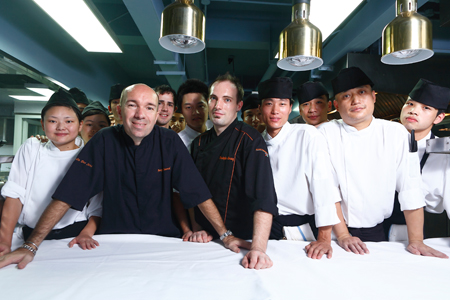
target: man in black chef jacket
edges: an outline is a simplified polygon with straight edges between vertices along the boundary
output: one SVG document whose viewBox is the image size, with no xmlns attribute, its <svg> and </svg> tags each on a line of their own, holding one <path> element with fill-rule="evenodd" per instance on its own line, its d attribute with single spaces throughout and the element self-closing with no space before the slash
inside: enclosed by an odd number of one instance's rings
<svg viewBox="0 0 450 300">
<path fill-rule="evenodd" d="M 136 84 L 124 89 L 118 109 L 123 125 L 106 128 L 97 133 L 81 151 L 53 195 L 53 200 L 45 210 L 29 239 L 24 246 L 13 252 L 0 258 L 0 267 L 13 263 L 18 263 L 18 268 L 24 268 L 34 257 L 35 251 L 47 234 L 70 207 L 81 210 L 91 197 L 103 190 L 103 215 L 99 233 L 121 233 L 152 234 L 174 237 L 179 237 L 180 233 L 173 221 L 171 204 L 172 188 L 176 188 L 180 193 L 182 203 L 187 208 L 198 206 L 212 224 L 218 234 L 223 235 L 227 230 L 211 198 L 209 191 L 192 161 L 186 148 L 175 132 L 155 126 L 158 114 L 158 96 L 151 88 L 143 84 Z M 239 246 L 248 242 L 230 236 L 222 240 L 226 247 L 239 253 Z"/>
<path fill-rule="evenodd" d="M 218 77 L 211 86 L 208 104 L 210 117 L 214 127 L 199 136 L 191 144 L 191 154 L 197 167 L 202 175 L 212 194 L 212 198 L 217 207 L 224 222 L 230 231 L 220 237 L 221 239 L 228 235 L 235 235 L 240 238 L 247 239 L 252 239 L 251 250 L 244 258 L 243 265 L 256 266 L 256 268 L 265 268 L 273 265 L 270 259 L 265 253 L 273 216 L 278 214 L 277 201 L 269 159 L 266 145 L 260 133 L 250 126 L 237 120 L 237 113 L 242 107 L 243 89 L 238 80 L 227 73 Z M 196 209 L 195 219 L 206 231 L 213 232 L 213 228 L 202 214 Z"/>
</svg>

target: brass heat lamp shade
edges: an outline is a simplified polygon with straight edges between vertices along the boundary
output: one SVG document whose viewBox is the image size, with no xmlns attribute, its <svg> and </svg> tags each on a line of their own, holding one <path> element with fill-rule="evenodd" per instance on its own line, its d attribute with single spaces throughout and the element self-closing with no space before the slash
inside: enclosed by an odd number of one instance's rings
<svg viewBox="0 0 450 300">
<path fill-rule="evenodd" d="M 427 18 L 417 13 L 417 0 L 396 0 L 397 17 L 384 28 L 382 35 L 382 44 L 383 54 L 381 61 L 386 64 L 395 65 L 409 64 L 422 61 L 431 57 L 434 53 L 432 49 L 432 24 Z"/>
<path fill-rule="evenodd" d="M 279 39 L 279 60 L 276 65 L 281 69 L 289 71 L 305 71 L 314 69 L 321 66 L 324 62 L 321 58 L 322 52 L 322 35 L 320 30 L 309 21 L 310 0 L 294 0 L 292 10 L 292 23 L 285 28 L 281 33 Z"/>
<path fill-rule="evenodd" d="M 159 43 L 160 43 L 162 47 L 170 51 L 180 53 L 194 53 L 202 51 L 205 47 L 205 18 L 203 12 L 193 4 L 191 0 L 178 0 L 165 8 L 161 17 L 161 26 Z"/>
</svg>

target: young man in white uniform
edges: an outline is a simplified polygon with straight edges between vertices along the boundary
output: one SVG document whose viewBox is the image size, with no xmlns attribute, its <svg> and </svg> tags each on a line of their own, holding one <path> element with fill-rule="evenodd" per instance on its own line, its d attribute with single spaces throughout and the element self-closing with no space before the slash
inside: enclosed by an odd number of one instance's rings
<svg viewBox="0 0 450 300">
<path fill-rule="evenodd" d="M 423 209 L 425 203 L 421 188 L 421 179 L 417 155 L 409 152 L 408 134 L 400 124 L 374 118 L 373 114 L 376 98 L 373 83 L 362 70 L 356 67 L 351 67 L 340 71 L 339 75 L 332 81 L 335 98 L 334 104 L 343 120 L 333 120 L 320 126 L 319 131 L 323 133 L 327 140 L 332 166 L 336 174 L 340 187 L 342 199 L 342 211 L 338 211 L 341 222 L 333 228 L 340 246 L 346 250 L 361 254 L 369 252 L 363 241 L 386 241 L 382 224 L 385 218 L 391 215 L 394 201 L 393 196 L 396 190 L 399 195 L 399 202 L 404 213 L 408 227 L 409 244 L 407 248 L 412 254 L 443 257 L 448 256 L 427 246 L 423 242 Z"/>
<path fill-rule="evenodd" d="M 333 181 L 326 141 L 315 127 L 304 124 L 289 124 L 288 119 L 292 109 L 292 82 L 290 78 L 273 78 L 261 83 L 258 88 L 263 120 L 267 126 L 266 130 L 262 133 L 267 145 L 278 201 L 279 216 L 274 217 L 271 233 L 271 238 L 279 239 L 283 238 L 283 226 L 299 226 L 309 222 L 314 232 L 316 226 L 319 227 L 316 241 L 307 246 L 308 257 L 319 259 L 325 254 L 330 259 L 332 255 L 331 240 L 332 226 L 340 222 L 336 210 L 336 202 L 341 201 L 337 185 L 329 184 Z"/>
<path fill-rule="evenodd" d="M 401 122 L 409 132 L 415 130 L 415 136 L 418 146 L 418 152 L 421 167 L 423 188 L 425 194 L 426 210 L 432 213 L 442 213 L 445 209 L 450 217 L 450 191 L 447 185 L 450 184 L 450 156 L 447 154 L 442 154 L 426 153 L 426 140 L 437 138 L 431 131 L 433 125 L 440 123 L 445 117 L 445 112 L 450 100 L 450 89 L 448 88 L 439 86 L 425 79 L 420 79 L 409 95 L 409 97 L 402 109 L 400 118 Z"/>
</svg>

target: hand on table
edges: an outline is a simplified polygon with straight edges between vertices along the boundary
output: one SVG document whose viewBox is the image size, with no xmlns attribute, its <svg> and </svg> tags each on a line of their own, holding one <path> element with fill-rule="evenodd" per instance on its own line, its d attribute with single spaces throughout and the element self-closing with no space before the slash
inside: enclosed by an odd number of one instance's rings
<svg viewBox="0 0 450 300">
<path fill-rule="evenodd" d="M 251 249 L 244 257 L 241 262 L 244 268 L 252 269 L 256 269 L 256 270 L 269 268 L 273 266 L 273 263 L 269 256 L 263 251 L 256 249 Z"/>
<path fill-rule="evenodd" d="M 407 250 L 413 254 L 417 255 L 430 256 L 441 258 L 448 258 L 448 256 L 447 255 L 428 246 L 423 243 L 423 241 L 412 241 L 414 242 L 410 242 L 407 248 Z"/>
<path fill-rule="evenodd" d="M 350 235 L 348 235 L 337 239 L 338 244 L 347 252 L 352 252 L 356 254 L 361 254 L 361 255 L 370 253 L 368 249 L 365 244 L 358 237 L 354 237 Z"/>
<path fill-rule="evenodd" d="M 18 269 L 21 269 L 25 268 L 27 264 L 31 262 L 34 258 L 34 254 L 30 251 L 26 249 L 20 248 L 19 249 L 0 257 L 0 268 L 2 268 L 8 265 L 13 264 L 18 264 Z"/>
<path fill-rule="evenodd" d="M 189 241 L 189 238 L 193 235 L 193 231 L 189 230 L 190 231 L 185 232 L 182 237 L 181 237 L 183 241 Z"/>
<path fill-rule="evenodd" d="M 305 247 L 306 252 L 308 257 L 314 259 L 321 259 L 324 254 L 326 255 L 329 260 L 332 256 L 333 249 L 332 249 L 330 241 L 319 240 L 317 241 L 311 242 L 310 244 Z"/>
<path fill-rule="evenodd" d="M 199 231 L 194 232 L 190 231 L 188 232 L 183 235 L 183 241 L 195 242 L 200 243 L 206 243 L 210 242 L 213 238 L 208 232 L 204 230 L 201 230 Z"/>
<path fill-rule="evenodd" d="M 225 237 L 222 242 L 223 242 L 225 247 L 236 253 L 238 253 L 240 252 L 240 248 L 242 248 L 250 250 L 251 246 L 251 243 L 247 241 L 243 240 L 232 235 L 228 235 L 230 236 Z"/>
<path fill-rule="evenodd" d="M 0 256 L 4 255 L 11 252 L 11 246 L 8 244 L 1 242 L 0 243 Z"/>
<path fill-rule="evenodd" d="M 81 234 L 75 238 L 71 241 L 70 241 L 68 245 L 71 249 L 75 244 L 78 244 L 80 248 L 81 248 L 84 250 L 88 249 L 89 250 L 95 249 L 98 245 L 99 247 L 99 243 L 91 237 L 87 235 L 83 235 Z"/>
</svg>

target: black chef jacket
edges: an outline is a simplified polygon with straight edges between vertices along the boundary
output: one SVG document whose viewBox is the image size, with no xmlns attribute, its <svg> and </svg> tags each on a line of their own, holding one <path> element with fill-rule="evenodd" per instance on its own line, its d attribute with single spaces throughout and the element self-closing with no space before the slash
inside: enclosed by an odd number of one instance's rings
<svg viewBox="0 0 450 300">
<path fill-rule="evenodd" d="M 171 203 L 173 188 L 178 189 L 184 208 L 191 208 L 209 199 L 211 195 L 182 141 L 175 132 L 155 126 L 151 133 L 143 139 L 139 146 L 135 146 L 133 140 L 126 134 L 122 124 L 112 127 L 106 128 L 98 132 L 81 151 L 55 192 L 53 198 L 63 201 L 71 205 L 73 209 L 82 210 L 88 199 L 103 190 L 103 214 L 99 233 L 141 233 L 175 237 L 180 237 L 180 232 L 173 217 Z"/>
<path fill-rule="evenodd" d="M 269 158 L 266 144 L 259 132 L 248 125 L 235 119 L 218 137 L 213 127 L 196 138 L 191 145 L 191 154 L 197 167 L 213 196 L 212 198 L 218 209 L 227 228 L 233 232 L 235 236 L 245 239 L 251 239 L 253 230 L 253 215 L 256 210 L 260 210 L 271 213 L 273 215 L 278 215 L 277 200 Z M 205 229 L 217 237 L 215 231 L 203 215 L 196 209 L 196 221 Z"/>
</svg>

